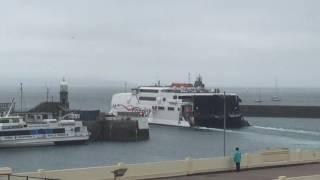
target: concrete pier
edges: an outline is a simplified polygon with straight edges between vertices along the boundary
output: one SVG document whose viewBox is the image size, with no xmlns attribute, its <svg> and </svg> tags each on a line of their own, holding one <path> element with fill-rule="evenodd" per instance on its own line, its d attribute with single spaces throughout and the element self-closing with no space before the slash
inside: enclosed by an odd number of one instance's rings
<svg viewBox="0 0 320 180">
<path fill-rule="evenodd" d="M 134 120 L 97 120 L 95 121 L 83 121 L 83 123 L 88 129 L 91 134 L 90 139 L 93 141 L 107 141 L 105 140 L 112 141 L 135 141 L 148 140 L 149 138 L 149 129 L 139 129 L 138 122 Z"/>
</svg>

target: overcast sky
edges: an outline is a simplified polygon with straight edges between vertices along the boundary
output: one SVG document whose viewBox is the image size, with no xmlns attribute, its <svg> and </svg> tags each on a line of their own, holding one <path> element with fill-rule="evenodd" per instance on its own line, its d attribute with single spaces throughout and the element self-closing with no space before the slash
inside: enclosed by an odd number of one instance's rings
<svg viewBox="0 0 320 180">
<path fill-rule="evenodd" d="M 209 86 L 232 86 L 251 87 L 274 86 L 276 77 L 279 82 L 279 86 L 308 87 L 320 87 L 320 0 L 177 0 L 49 0 L 0 0 L 0 68 L 1 84 L 14 84 L 22 81 L 26 84 L 53 82 L 58 81 L 64 76 L 70 81 L 91 85 L 95 83 L 102 84 L 108 81 L 126 81 L 143 85 L 153 83 L 157 80 L 167 83 L 174 81 L 187 81 L 189 71 L 193 77 L 200 73 Z"/>
</svg>

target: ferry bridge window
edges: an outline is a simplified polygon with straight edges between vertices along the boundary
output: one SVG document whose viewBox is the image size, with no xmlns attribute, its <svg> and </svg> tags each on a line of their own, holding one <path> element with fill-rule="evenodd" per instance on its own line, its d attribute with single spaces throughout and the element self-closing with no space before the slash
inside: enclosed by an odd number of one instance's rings
<svg viewBox="0 0 320 180">
<path fill-rule="evenodd" d="M 174 111 L 176 109 L 173 107 L 168 107 L 168 111 Z"/>
<path fill-rule="evenodd" d="M 143 93 L 158 93 L 159 91 L 160 90 L 148 89 L 140 89 L 140 92 Z"/>
<path fill-rule="evenodd" d="M 139 97 L 139 100 L 144 101 L 156 101 L 156 97 Z"/>
</svg>

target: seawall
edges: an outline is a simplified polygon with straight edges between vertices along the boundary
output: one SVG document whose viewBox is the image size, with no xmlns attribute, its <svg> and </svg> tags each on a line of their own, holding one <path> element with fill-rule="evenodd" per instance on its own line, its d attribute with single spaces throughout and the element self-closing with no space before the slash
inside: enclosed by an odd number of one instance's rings
<svg viewBox="0 0 320 180">
<path fill-rule="evenodd" d="M 320 106 L 289 106 L 261 105 L 241 105 L 240 110 L 241 108 L 241 111 L 244 116 L 267 117 L 281 117 L 300 118 L 320 118 Z"/>
<path fill-rule="evenodd" d="M 114 179 L 112 171 L 120 169 L 126 169 L 127 171 L 122 179 L 144 179 L 161 178 L 192 175 L 204 173 L 225 172 L 233 171 L 235 167 L 231 156 L 226 157 L 221 157 L 201 159 L 197 159 L 187 158 L 183 160 L 160 162 L 137 164 L 126 164 L 120 163 L 117 165 L 112 166 L 96 167 L 73 169 L 58 170 L 52 171 L 40 170 L 36 172 L 23 173 L 17 174 L 20 175 L 38 177 L 56 178 L 64 180 L 102 180 L 100 179 L 110 180 Z M 276 167 L 301 164 L 316 163 L 320 163 L 320 152 L 317 150 L 304 150 L 274 149 L 251 154 L 243 154 L 242 169 L 247 169 L 247 170 L 259 168 Z"/>
</svg>

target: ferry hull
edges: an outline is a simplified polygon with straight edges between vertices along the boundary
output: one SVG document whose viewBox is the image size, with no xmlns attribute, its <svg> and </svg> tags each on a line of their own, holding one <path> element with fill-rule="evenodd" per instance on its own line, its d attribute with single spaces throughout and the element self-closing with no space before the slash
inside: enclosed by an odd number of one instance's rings
<svg viewBox="0 0 320 180">
<path fill-rule="evenodd" d="M 249 123 L 245 120 L 240 112 L 240 108 L 236 98 L 239 98 L 235 96 L 194 96 L 193 102 L 194 104 L 194 125 L 198 127 L 217 128 L 224 128 L 224 114 L 226 114 L 226 128 L 239 128 L 249 126 Z"/>
<path fill-rule="evenodd" d="M 223 116 L 221 117 L 200 117 L 196 118 L 195 125 L 197 127 L 216 128 L 224 128 L 224 120 Z M 233 118 L 228 117 L 226 120 L 226 128 L 239 128 L 247 126 L 249 126 L 249 124 L 246 120 L 245 122 L 244 118 L 241 116 L 237 117 L 231 117 Z"/>
</svg>

